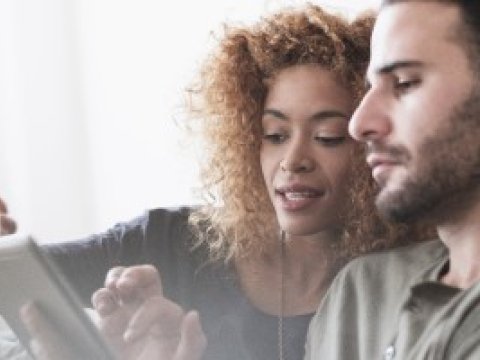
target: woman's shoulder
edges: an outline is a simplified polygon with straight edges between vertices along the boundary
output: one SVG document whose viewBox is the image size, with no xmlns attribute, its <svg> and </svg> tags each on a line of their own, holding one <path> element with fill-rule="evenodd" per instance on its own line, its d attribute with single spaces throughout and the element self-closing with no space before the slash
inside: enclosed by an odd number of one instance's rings
<svg viewBox="0 0 480 360">
<path fill-rule="evenodd" d="M 128 222 L 131 226 L 140 225 L 146 226 L 147 225 L 155 225 L 159 226 L 163 225 L 174 224 L 181 225 L 188 222 L 188 219 L 190 215 L 195 208 L 190 206 L 180 206 L 176 207 L 163 207 L 148 209 L 138 216 L 132 219 Z"/>
<path fill-rule="evenodd" d="M 144 249 L 148 249 L 151 255 L 160 255 L 170 257 L 170 261 L 183 259 L 189 262 L 202 263 L 208 259 L 208 250 L 205 244 L 198 241 L 199 239 L 198 229 L 192 226 L 189 221 L 190 215 L 198 208 L 190 206 L 180 206 L 182 207 L 158 208 L 149 210 L 137 220 L 141 224 Z"/>
<path fill-rule="evenodd" d="M 183 236 L 187 234 L 189 229 L 188 222 L 189 217 L 194 208 L 185 206 L 175 207 L 155 208 L 146 210 L 141 214 L 129 220 L 116 223 L 113 227 L 108 230 L 105 234 L 111 234 L 118 238 L 129 237 L 140 238 L 147 238 L 152 237 L 156 238 L 164 236 L 168 238 L 174 236 Z"/>
</svg>

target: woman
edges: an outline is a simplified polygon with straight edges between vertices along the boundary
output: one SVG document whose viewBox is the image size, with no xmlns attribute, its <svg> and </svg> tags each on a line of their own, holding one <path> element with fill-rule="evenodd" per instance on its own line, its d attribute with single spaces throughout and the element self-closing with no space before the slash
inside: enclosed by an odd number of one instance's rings
<svg viewBox="0 0 480 360">
<path fill-rule="evenodd" d="M 262 20 L 252 27 L 228 28 L 218 47 L 207 60 L 201 72 L 198 84 L 191 89 L 193 113 L 198 121 L 192 125 L 201 129 L 207 154 L 202 174 L 204 194 L 208 196 L 208 205 L 197 209 L 155 210 L 129 223 L 118 225 L 106 233 L 78 242 L 47 247 L 86 302 L 94 290 L 100 287 L 107 270 L 118 265 L 153 264 L 160 274 L 162 282 L 155 285 L 161 297 L 185 310 L 197 309 L 207 341 L 205 359 L 302 359 L 308 324 L 332 278 L 346 260 L 367 250 L 393 245 L 396 229 L 389 228 L 374 215 L 369 177 L 359 146 L 347 135 L 348 120 L 360 95 L 361 77 L 368 59 L 369 35 L 373 19 L 367 18 L 351 23 L 311 5 L 301 10 L 285 10 Z M 101 315 L 108 317 L 118 305 L 112 305 L 108 311 L 102 310 L 99 299 L 114 288 L 123 268 L 116 268 L 110 272 L 107 288 L 97 293 L 94 305 Z"/>
</svg>

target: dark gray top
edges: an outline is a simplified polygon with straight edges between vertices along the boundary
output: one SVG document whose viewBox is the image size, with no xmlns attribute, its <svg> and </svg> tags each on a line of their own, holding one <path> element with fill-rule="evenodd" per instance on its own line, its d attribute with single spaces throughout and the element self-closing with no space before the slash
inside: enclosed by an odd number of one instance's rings
<svg viewBox="0 0 480 360">
<path fill-rule="evenodd" d="M 107 232 L 74 242 L 45 246 L 45 248 L 54 258 L 88 307 L 92 292 L 102 286 L 107 270 L 113 266 L 149 263 L 157 267 L 161 275 L 165 295 L 186 309 L 195 309 L 199 311 L 202 324 L 208 340 L 206 360 L 265 360 L 278 359 L 278 318 L 261 312 L 251 305 L 237 285 L 234 271 L 228 265 L 208 262 L 206 249 L 201 247 L 192 252 L 193 237 L 188 228 L 187 221 L 190 209 L 186 208 L 172 210 L 160 209 L 149 211 L 144 215 L 130 222 L 117 225 Z M 298 360 L 303 358 L 306 333 L 312 313 L 298 316 L 284 318 L 284 347 L 287 360 Z"/>
<path fill-rule="evenodd" d="M 306 359 L 353 360 L 394 359 L 408 360 L 429 359 L 433 360 L 450 359 L 480 359 L 480 284 L 464 291 L 438 283 L 439 275 L 448 268 L 448 251 L 441 241 L 432 241 L 426 243 L 366 256 L 353 261 L 338 275 L 320 306 L 311 323 L 307 342 Z"/>
</svg>

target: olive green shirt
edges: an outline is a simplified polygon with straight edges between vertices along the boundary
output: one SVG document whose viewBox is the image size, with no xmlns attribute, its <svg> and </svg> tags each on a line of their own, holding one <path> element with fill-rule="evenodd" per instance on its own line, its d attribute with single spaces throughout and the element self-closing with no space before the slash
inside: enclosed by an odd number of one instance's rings
<svg viewBox="0 0 480 360">
<path fill-rule="evenodd" d="M 408 360 L 429 359 L 433 360 L 450 359 L 480 359 L 480 283 L 467 290 L 462 290 L 444 285 L 436 281 L 442 272 L 448 269 L 448 249 L 439 241 L 432 241 L 380 253 L 372 254 L 352 261 L 339 273 L 321 304 L 310 325 L 306 348 L 305 360 L 388 360 L 395 359 Z"/>
</svg>

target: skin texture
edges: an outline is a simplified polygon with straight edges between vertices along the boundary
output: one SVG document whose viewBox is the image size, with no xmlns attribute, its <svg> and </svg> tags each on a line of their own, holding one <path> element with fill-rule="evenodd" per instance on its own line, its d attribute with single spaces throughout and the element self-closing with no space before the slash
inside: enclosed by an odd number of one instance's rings
<svg viewBox="0 0 480 360">
<path fill-rule="evenodd" d="M 345 205 L 349 200 L 348 186 L 352 167 L 352 154 L 355 146 L 347 131 L 347 124 L 353 108 L 353 97 L 334 73 L 317 64 L 305 64 L 288 67 L 280 71 L 268 81 L 268 91 L 262 115 L 262 141 L 260 149 L 260 161 L 262 173 L 279 226 L 286 234 L 286 249 L 285 260 L 281 259 L 278 245 L 261 261 L 254 258 L 236 258 L 235 263 L 240 285 L 250 302 L 265 313 L 276 315 L 279 308 L 278 299 L 279 269 L 283 260 L 286 288 L 284 292 L 285 305 L 282 312 L 291 316 L 314 312 L 337 267 L 338 255 L 333 250 L 333 244 L 339 241 L 344 223 Z"/>
<path fill-rule="evenodd" d="M 452 40 L 459 9 L 437 4 L 420 2 L 416 3 L 401 3 L 384 8 L 379 18 L 372 37 L 372 55 L 367 77 L 371 87 L 356 111 L 350 123 L 350 132 L 356 139 L 367 142 L 369 150 L 367 160 L 373 168 L 372 174 L 381 188 L 377 201 L 378 208 L 387 216 L 397 220 L 407 220 L 421 216 L 437 216 L 435 209 L 458 196 L 463 188 L 467 190 L 471 185 L 471 176 L 477 161 L 476 157 L 479 131 L 475 116 L 478 112 L 479 89 L 474 89 L 469 63 L 461 46 Z M 407 26 L 415 21 L 422 21 L 422 26 Z M 426 16 L 434 10 L 437 16 Z"/>
<path fill-rule="evenodd" d="M 451 286 L 467 289 L 480 279 L 480 240 L 480 191 L 478 183 L 480 164 L 480 124 L 478 67 L 470 60 L 471 49 L 459 35 L 460 24 L 463 20 L 455 4 L 418 1 L 399 3 L 385 7 L 380 14 L 373 33 L 371 61 L 368 70 L 368 80 L 371 86 L 352 118 L 349 129 L 352 136 L 366 143 L 369 149 L 367 160 L 373 169 L 373 175 L 381 188 L 377 201 L 380 210 L 393 219 L 408 220 L 414 218 L 424 218 L 435 225 L 439 237 L 448 247 L 450 256 L 449 267 L 439 280 Z"/>
<path fill-rule="evenodd" d="M 263 137 L 260 153 L 260 160 L 263 175 L 280 227 L 288 233 L 295 235 L 306 235 L 342 227 L 341 214 L 345 212 L 342 206 L 347 202 L 347 180 L 350 175 L 350 170 L 353 142 L 347 131 L 347 124 L 353 108 L 353 100 L 351 95 L 333 74 L 317 65 L 300 65 L 284 69 L 276 75 L 270 85 L 262 118 Z"/>
<path fill-rule="evenodd" d="M 142 359 L 200 360 L 206 345 L 206 340 L 202 331 L 198 314 L 194 310 L 186 313 L 175 303 L 163 297 L 161 279 L 156 269 L 149 265 L 126 268 L 118 267 L 110 270 L 105 281 L 105 288 L 97 290 L 92 297 L 92 304 L 99 314 L 98 327 L 121 356 L 121 360 L 136 359 L 142 353 Z"/>
</svg>

